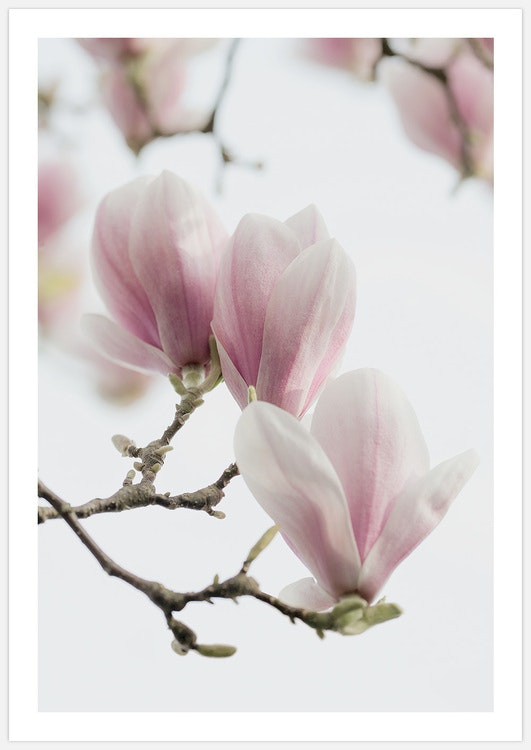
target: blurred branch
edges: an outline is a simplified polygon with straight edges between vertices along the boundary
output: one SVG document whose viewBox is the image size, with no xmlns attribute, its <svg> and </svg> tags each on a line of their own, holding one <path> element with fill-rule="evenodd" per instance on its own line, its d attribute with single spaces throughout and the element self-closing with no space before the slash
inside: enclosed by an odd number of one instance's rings
<svg viewBox="0 0 531 750">
<path fill-rule="evenodd" d="M 152 124 L 152 140 L 159 138 L 166 138 L 197 133 L 207 134 L 212 136 L 218 148 L 221 159 L 221 170 L 225 164 L 232 164 L 258 170 L 263 168 L 262 161 L 249 161 L 240 158 L 225 146 L 218 133 L 216 126 L 219 112 L 222 107 L 232 75 L 235 55 L 241 39 L 233 39 L 226 58 L 224 75 L 215 101 L 211 112 L 204 124 L 182 129 L 176 132 L 164 132 Z M 135 90 L 139 101 L 147 113 L 149 108 L 141 87 L 137 86 Z M 220 189 L 221 177 L 221 172 L 217 180 L 218 189 Z M 136 150 L 137 155 L 147 142 Z"/>
</svg>

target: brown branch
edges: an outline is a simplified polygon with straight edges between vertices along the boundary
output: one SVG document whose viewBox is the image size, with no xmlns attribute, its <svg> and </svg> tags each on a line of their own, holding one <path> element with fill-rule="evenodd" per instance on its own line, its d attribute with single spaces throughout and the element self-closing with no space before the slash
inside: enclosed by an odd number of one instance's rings
<svg viewBox="0 0 531 750">
<path fill-rule="evenodd" d="M 270 542 L 278 530 L 276 526 L 266 532 L 250 551 L 238 574 L 222 582 L 216 577 L 211 585 L 198 592 L 179 593 L 170 590 L 160 583 L 141 578 L 115 563 L 97 544 L 85 530 L 69 504 L 39 482 L 39 495 L 45 498 L 70 527 L 108 575 L 119 578 L 144 594 L 160 609 L 174 637 L 172 647 L 178 654 L 186 654 L 192 649 L 205 656 L 223 657 L 233 655 L 235 647 L 216 644 L 212 645 L 198 644 L 196 633 L 186 625 L 173 617 L 173 612 L 181 611 L 191 602 L 211 602 L 215 598 L 236 600 L 242 596 L 250 596 L 273 607 L 286 616 L 293 622 L 298 619 L 314 629 L 322 639 L 326 629 L 348 635 L 362 632 L 373 624 L 399 616 L 401 612 L 397 606 L 378 603 L 371 607 L 355 593 L 341 601 L 330 611 L 323 613 L 293 607 L 260 590 L 258 583 L 248 575 L 249 566 Z"/>
<path fill-rule="evenodd" d="M 152 483 L 144 479 L 136 485 L 126 484 L 115 493 L 107 498 L 95 498 L 79 506 L 75 506 L 70 509 L 78 519 L 85 519 L 97 514 L 106 513 L 113 513 L 155 505 L 171 510 L 184 508 L 201 511 L 218 518 L 223 518 L 225 514 L 214 510 L 224 496 L 224 490 L 231 480 L 239 474 L 237 466 L 233 463 L 224 471 L 216 482 L 194 492 L 172 496 L 168 493 L 164 494 L 157 494 Z M 38 510 L 38 524 L 61 517 L 60 513 L 53 507 L 48 508 L 40 506 Z M 48 500 L 44 485 L 39 484 L 39 497 Z"/>
</svg>

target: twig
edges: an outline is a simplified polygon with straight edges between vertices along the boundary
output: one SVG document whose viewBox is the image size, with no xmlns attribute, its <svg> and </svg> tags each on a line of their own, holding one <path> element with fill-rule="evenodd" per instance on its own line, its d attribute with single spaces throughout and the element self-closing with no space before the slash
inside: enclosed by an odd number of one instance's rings
<svg viewBox="0 0 531 750">
<path fill-rule="evenodd" d="M 211 602 L 215 598 L 235 600 L 242 596 L 250 596 L 273 607 L 286 616 L 293 622 L 298 619 L 317 631 L 318 637 L 323 637 L 325 629 L 347 634 L 362 632 L 373 624 L 399 616 L 401 612 L 396 605 L 378 604 L 370 608 L 365 601 L 355 594 L 345 599 L 328 612 L 320 613 L 290 606 L 260 590 L 258 583 L 248 575 L 250 565 L 272 540 L 278 529 L 274 527 L 266 532 L 250 551 L 238 574 L 222 582 L 216 577 L 211 585 L 198 592 L 179 593 L 170 590 L 160 583 L 139 577 L 115 563 L 97 544 L 85 530 L 70 505 L 41 483 L 39 483 L 39 495 L 46 498 L 70 527 L 108 575 L 119 578 L 144 594 L 160 609 L 174 637 L 172 647 L 178 654 L 186 654 L 192 649 L 205 656 L 222 657 L 233 655 L 235 647 L 217 644 L 198 644 L 196 633 L 186 625 L 173 617 L 173 612 L 180 612 L 191 602 Z"/>
</svg>

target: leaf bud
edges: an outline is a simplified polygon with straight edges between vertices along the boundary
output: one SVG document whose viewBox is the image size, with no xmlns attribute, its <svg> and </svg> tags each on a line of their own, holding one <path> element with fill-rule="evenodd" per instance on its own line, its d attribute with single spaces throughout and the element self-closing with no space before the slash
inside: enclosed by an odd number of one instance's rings
<svg viewBox="0 0 531 750">
<path fill-rule="evenodd" d="M 233 646 L 221 644 L 212 644 L 208 645 L 204 644 L 196 645 L 195 650 L 203 656 L 219 658 L 223 658 L 231 656 L 238 650 Z"/>
<path fill-rule="evenodd" d="M 136 447 L 134 442 L 126 436 L 119 434 L 117 434 L 112 437 L 112 442 L 115 447 L 124 457 L 129 455 L 128 451 L 130 447 Z"/>
</svg>

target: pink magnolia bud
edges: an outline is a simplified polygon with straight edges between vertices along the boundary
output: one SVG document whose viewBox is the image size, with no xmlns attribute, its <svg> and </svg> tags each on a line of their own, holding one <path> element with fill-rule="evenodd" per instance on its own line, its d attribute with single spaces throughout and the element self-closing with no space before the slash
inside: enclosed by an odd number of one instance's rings
<svg viewBox="0 0 531 750">
<path fill-rule="evenodd" d="M 378 67 L 378 75 L 390 91 L 397 106 L 406 133 L 416 145 L 447 160 L 465 176 L 474 175 L 491 181 L 493 176 L 492 144 L 493 140 L 493 72 L 475 55 L 465 47 L 444 69 L 449 89 L 436 77 L 401 59 L 395 58 L 383 60 Z M 456 114 L 460 122 L 456 122 Z"/>
<path fill-rule="evenodd" d="M 259 402 L 252 403 L 244 410 L 236 428 L 234 446 L 239 470 L 252 493 L 278 526 L 289 545 L 315 576 L 290 585 L 279 596 L 291 604 L 312 609 L 326 609 L 346 594 L 357 593 L 370 603 L 395 568 L 434 529 L 478 465 L 478 457 L 474 451 L 468 451 L 429 469 L 428 451 L 413 409 L 399 388 L 378 370 L 360 369 L 343 375 L 326 387 L 317 404 L 310 431 L 289 414 L 270 404 Z"/>
<path fill-rule="evenodd" d="M 362 80 L 372 80 L 374 76 L 374 68 L 382 54 L 382 40 L 375 38 L 317 38 L 309 40 L 310 54 L 318 60 L 326 64 L 342 68 L 349 71 L 358 78 Z"/>
<path fill-rule="evenodd" d="M 85 316 L 85 329 L 101 352 L 116 362 L 143 371 L 152 370 L 180 375 L 186 365 L 208 365 L 210 357 L 209 342 L 215 288 L 221 252 L 228 237 L 217 215 L 204 198 L 182 179 L 167 171 L 156 178 L 139 178 L 107 195 L 98 207 L 93 237 L 92 256 L 95 281 L 106 304 L 118 323 L 98 315 Z"/>
<path fill-rule="evenodd" d="M 249 214 L 241 220 L 222 259 L 216 295 L 212 328 L 217 340 L 223 375 L 231 393 L 242 408 L 248 403 L 248 386 L 255 387 L 259 399 L 273 403 L 300 417 L 314 400 L 342 353 L 352 326 L 355 307 L 355 276 L 353 266 L 341 246 L 329 236 L 320 214 L 310 206 L 283 223 L 261 215 Z"/>
</svg>

